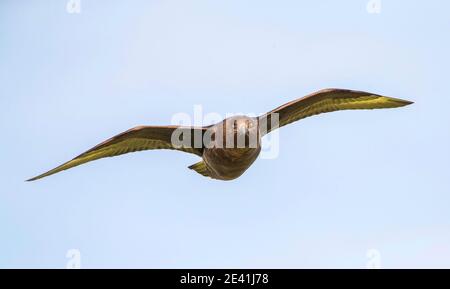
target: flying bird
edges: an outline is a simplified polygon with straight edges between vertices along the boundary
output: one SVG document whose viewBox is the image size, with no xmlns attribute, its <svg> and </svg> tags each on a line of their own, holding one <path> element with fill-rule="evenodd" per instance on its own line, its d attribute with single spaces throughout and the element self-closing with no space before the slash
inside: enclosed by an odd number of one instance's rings
<svg viewBox="0 0 450 289">
<path fill-rule="evenodd" d="M 214 125 L 201 127 L 163 126 L 138 126 L 117 135 L 101 143 L 71 160 L 47 172 L 26 181 L 34 181 L 94 160 L 138 151 L 160 149 L 167 149 L 176 150 L 197 155 L 203 159 L 199 162 L 188 167 L 204 176 L 219 180 L 232 180 L 241 176 L 253 163 L 257 158 L 261 150 L 261 138 L 265 135 L 278 128 L 307 117 L 327 112 L 355 109 L 374 109 L 402 107 L 414 103 L 410 101 L 388 97 L 366 92 L 342 89 L 324 89 L 285 104 L 259 117 L 237 116 L 228 118 Z"/>
</svg>

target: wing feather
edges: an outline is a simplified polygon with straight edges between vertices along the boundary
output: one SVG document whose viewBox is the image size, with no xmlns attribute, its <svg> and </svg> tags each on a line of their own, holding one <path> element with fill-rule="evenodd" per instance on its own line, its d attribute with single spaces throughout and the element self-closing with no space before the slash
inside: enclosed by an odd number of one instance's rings
<svg viewBox="0 0 450 289">
<path fill-rule="evenodd" d="M 366 92 L 342 89 L 324 89 L 299 99 L 293 101 L 279 107 L 259 117 L 260 123 L 267 124 L 267 129 L 262 129 L 262 135 L 275 129 L 307 117 L 323 113 L 341 110 L 360 109 L 369 109 L 392 108 L 400 107 L 411 104 L 412 102 L 400 99 L 388 97 Z M 272 123 L 275 114 L 278 114 L 279 123 L 274 125 Z"/>
<path fill-rule="evenodd" d="M 195 135 L 195 131 L 200 131 L 203 136 L 204 128 L 186 128 L 174 126 L 139 126 L 126 131 L 107 140 L 67 162 L 45 173 L 30 179 L 26 181 L 33 181 L 85 163 L 107 157 L 111 157 L 138 151 L 160 149 L 166 149 L 179 150 L 184 152 L 191 153 L 201 156 L 204 148 L 195 148 L 193 141 Z M 191 136 L 191 145 L 176 147 L 172 145 L 171 137 L 173 133 L 177 128 Z"/>
</svg>

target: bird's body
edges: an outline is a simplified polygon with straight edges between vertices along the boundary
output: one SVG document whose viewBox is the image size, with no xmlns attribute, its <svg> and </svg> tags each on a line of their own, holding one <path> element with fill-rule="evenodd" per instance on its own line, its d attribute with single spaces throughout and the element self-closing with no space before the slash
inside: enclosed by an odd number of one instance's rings
<svg viewBox="0 0 450 289">
<path fill-rule="evenodd" d="M 259 155 L 261 148 L 252 148 L 248 149 L 244 148 L 228 149 L 206 149 L 203 155 L 203 160 L 210 171 L 210 176 L 215 179 L 224 180 L 232 180 L 239 177 L 252 165 Z"/>
<path fill-rule="evenodd" d="M 261 151 L 261 140 L 263 136 L 278 128 L 309 116 L 332 111 L 354 109 L 394 108 L 411 104 L 412 102 L 365 92 L 341 89 L 325 89 L 288 103 L 258 117 L 238 116 L 228 118 L 214 125 L 206 127 L 152 126 L 144 126 L 136 127 L 118 135 L 102 143 L 73 159 L 43 174 L 28 180 L 33 181 L 82 164 L 102 158 L 115 156 L 136 151 L 156 149 L 170 149 L 191 153 L 201 157 L 203 160 L 189 167 L 204 176 L 220 180 L 232 180 L 239 177 L 254 163 Z"/>
</svg>

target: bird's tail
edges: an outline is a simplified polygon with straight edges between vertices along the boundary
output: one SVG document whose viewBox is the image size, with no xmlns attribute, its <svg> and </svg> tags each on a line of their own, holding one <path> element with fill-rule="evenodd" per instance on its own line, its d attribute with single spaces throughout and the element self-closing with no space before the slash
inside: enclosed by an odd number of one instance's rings
<svg viewBox="0 0 450 289">
<path fill-rule="evenodd" d="M 188 167 L 189 169 L 193 170 L 202 175 L 206 177 L 211 177 L 209 169 L 208 170 L 206 163 L 203 161 L 201 161 Z"/>
</svg>

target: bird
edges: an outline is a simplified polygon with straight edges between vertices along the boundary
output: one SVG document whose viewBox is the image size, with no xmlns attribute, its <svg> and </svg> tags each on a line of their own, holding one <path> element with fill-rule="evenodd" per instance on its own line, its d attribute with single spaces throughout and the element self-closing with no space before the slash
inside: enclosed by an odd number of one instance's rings
<svg viewBox="0 0 450 289">
<path fill-rule="evenodd" d="M 389 97 L 367 92 L 346 89 L 331 88 L 320 90 L 287 103 L 255 118 L 243 115 L 230 117 L 213 125 L 200 127 L 178 126 L 137 126 L 115 136 L 97 145 L 69 161 L 27 181 L 34 181 L 94 160 L 145 150 L 166 149 L 190 153 L 201 157 L 201 161 L 187 167 L 203 176 L 218 180 L 228 181 L 237 179 L 254 163 L 261 151 L 261 139 L 270 132 L 294 122 L 311 116 L 329 112 L 345 110 L 395 108 L 410 105 L 412 101 Z"/>
</svg>

